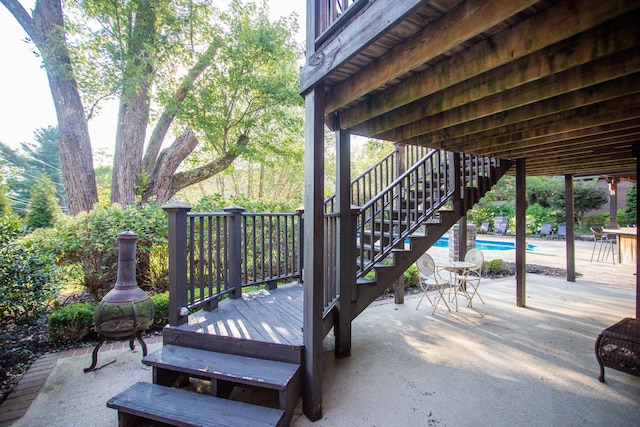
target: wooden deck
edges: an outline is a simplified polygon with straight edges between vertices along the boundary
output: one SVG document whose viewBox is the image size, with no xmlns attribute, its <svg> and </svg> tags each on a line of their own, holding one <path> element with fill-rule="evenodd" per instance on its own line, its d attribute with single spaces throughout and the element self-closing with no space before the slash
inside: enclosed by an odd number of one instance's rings
<svg viewBox="0 0 640 427">
<path fill-rule="evenodd" d="M 243 294 L 241 299 L 226 299 L 220 302 L 218 308 L 209 312 L 200 311 L 190 315 L 188 324 L 182 325 L 179 329 L 211 335 L 293 346 L 303 346 L 302 326 L 303 322 L 303 287 L 299 282 L 280 286 L 276 289 Z"/>
</svg>

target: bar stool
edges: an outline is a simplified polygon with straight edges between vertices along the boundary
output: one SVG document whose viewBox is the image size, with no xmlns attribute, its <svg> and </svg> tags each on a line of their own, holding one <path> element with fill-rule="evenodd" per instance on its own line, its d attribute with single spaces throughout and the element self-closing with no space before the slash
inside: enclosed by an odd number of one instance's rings
<svg viewBox="0 0 640 427">
<path fill-rule="evenodd" d="M 601 227 L 590 227 L 591 232 L 592 231 L 594 239 L 594 245 L 592 251 L 591 263 L 593 262 L 593 258 L 595 254 L 596 247 L 598 247 L 598 251 L 597 262 L 606 260 L 610 251 L 612 258 L 614 266 L 615 264 L 615 258 L 613 246 L 615 243 L 615 236 L 611 236 L 603 232 Z"/>
</svg>

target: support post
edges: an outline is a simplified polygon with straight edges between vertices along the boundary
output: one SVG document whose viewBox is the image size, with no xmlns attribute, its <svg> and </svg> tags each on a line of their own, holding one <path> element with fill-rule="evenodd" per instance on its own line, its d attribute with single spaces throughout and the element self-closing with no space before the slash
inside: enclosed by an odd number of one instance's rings
<svg viewBox="0 0 640 427">
<path fill-rule="evenodd" d="M 229 221 L 229 251 L 227 287 L 235 289 L 229 294 L 229 299 L 238 299 L 242 297 L 242 289 L 241 274 L 242 264 L 241 260 L 242 236 L 241 231 L 242 213 L 246 210 L 238 205 L 222 209 L 226 212 L 231 214 Z"/>
<path fill-rule="evenodd" d="M 567 281 L 571 282 L 575 282 L 576 277 L 575 264 L 575 226 L 574 203 L 573 175 L 565 175 L 565 189 L 566 223 L 566 255 Z"/>
<path fill-rule="evenodd" d="M 355 282 L 355 274 L 354 270 L 355 262 L 353 247 L 356 237 L 354 222 L 351 207 L 350 148 L 350 131 L 341 129 L 339 115 L 335 114 L 337 153 L 336 197 L 339 217 L 337 228 L 338 238 L 337 257 L 337 287 L 339 295 L 338 306 L 338 317 L 334 325 L 335 345 L 335 356 L 339 358 L 350 356 L 352 334 L 351 330 L 352 306 L 352 301 L 355 297 L 353 286 Z"/>
<path fill-rule="evenodd" d="M 178 326 L 188 322 L 188 313 L 185 313 L 188 304 L 187 289 L 187 213 L 191 210 L 191 206 L 178 202 L 165 205 L 162 207 L 168 215 L 168 249 L 169 271 L 169 324 L 172 326 Z"/>
<path fill-rule="evenodd" d="M 304 271 L 304 241 L 305 243 L 304 234 L 304 207 L 299 207 L 301 208 L 296 209 L 296 214 L 298 215 L 299 221 L 298 233 L 299 237 L 298 255 L 299 269 L 299 280 L 300 284 L 304 283 L 303 273 Z"/>
<path fill-rule="evenodd" d="M 635 275 L 636 279 L 636 308 L 635 315 L 636 319 L 640 319 L 640 244 L 637 243 L 638 237 L 636 233 L 636 271 Z M 636 176 L 640 176 L 640 144 L 636 143 L 633 149 L 633 155 L 636 160 Z M 638 208 L 637 201 L 640 196 L 640 186 L 636 180 L 636 213 Z"/>
<path fill-rule="evenodd" d="M 324 249 L 322 245 L 324 231 L 324 86 L 321 84 L 305 94 L 305 183 L 304 204 L 305 208 L 304 247 L 304 305 L 303 322 L 304 360 L 303 413 L 312 421 L 322 418 L 322 359 L 324 287 Z"/>
<path fill-rule="evenodd" d="M 520 157 L 516 162 L 516 230 L 515 244 L 516 278 L 516 303 L 518 307 L 526 307 L 526 210 L 526 160 Z"/>
<path fill-rule="evenodd" d="M 610 177 L 607 179 L 609 190 L 609 220 L 607 228 L 612 229 L 617 229 L 620 227 L 617 221 L 617 211 L 618 207 L 617 198 L 617 184 L 620 178 Z"/>
</svg>

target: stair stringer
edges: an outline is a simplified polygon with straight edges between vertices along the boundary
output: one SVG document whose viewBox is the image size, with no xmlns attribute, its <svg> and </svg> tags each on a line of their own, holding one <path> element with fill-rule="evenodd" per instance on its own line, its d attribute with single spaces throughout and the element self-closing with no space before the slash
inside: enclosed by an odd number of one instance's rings
<svg viewBox="0 0 640 427">
<path fill-rule="evenodd" d="M 440 222 L 432 222 L 425 224 L 425 235 L 413 235 L 409 237 L 409 249 L 395 249 L 392 255 L 393 259 L 393 264 L 382 266 L 384 267 L 376 267 L 376 280 L 358 285 L 356 301 L 353 304 L 352 315 L 352 320 L 354 319 L 375 300 L 389 287 L 424 253 L 462 217 L 454 211 L 439 211 L 440 215 Z"/>
<path fill-rule="evenodd" d="M 466 188 L 464 192 L 466 210 L 461 209 L 461 203 L 454 201 L 454 211 L 438 211 L 440 218 L 438 222 L 433 221 L 425 223 L 425 236 L 409 235 L 409 248 L 399 249 L 394 249 L 391 255 L 392 263 L 388 265 L 374 267 L 376 275 L 374 280 L 361 280 L 357 282 L 355 300 L 352 304 L 352 321 L 398 279 L 404 272 L 460 219 L 470 209 L 485 195 L 501 177 L 505 175 L 512 165 L 511 162 L 503 160 L 498 167 L 492 168 L 490 177 L 485 177 L 480 187 Z"/>
</svg>

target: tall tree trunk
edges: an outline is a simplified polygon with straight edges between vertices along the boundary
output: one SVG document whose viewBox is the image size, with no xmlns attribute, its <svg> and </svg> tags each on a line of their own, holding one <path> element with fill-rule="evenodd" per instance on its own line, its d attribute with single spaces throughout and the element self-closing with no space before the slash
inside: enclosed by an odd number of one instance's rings
<svg viewBox="0 0 640 427">
<path fill-rule="evenodd" d="M 65 38 L 63 13 L 60 0 L 37 0 L 32 18 L 16 0 L 0 0 L 14 16 L 35 44 L 42 57 L 48 80 L 57 116 L 60 137 L 57 146 L 60 156 L 62 173 L 67 193 L 70 214 L 75 214 L 85 211 L 90 211 L 98 200 L 91 146 L 87 123 L 84 114 L 84 110 L 75 79 Z"/>
<path fill-rule="evenodd" d="M 111 190 L 111 201 L 126 206 L 135 203 L 137 185 L 142 171 L 142 163 L 144 144 L 146 136 L 146 128 L 149 120 L 151 80 L 154 72 L 149 53 L 145 50 L 149 46 L 153 46 L 155 39 L 155 26 L 156 16 L 150 1 L 141 1 L 136 11 L 135 24 L 129 41 L 127 54 L 128 58 L 123 79 L 123 91 L 120 101 Z"/>
</svg>

